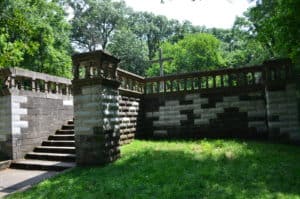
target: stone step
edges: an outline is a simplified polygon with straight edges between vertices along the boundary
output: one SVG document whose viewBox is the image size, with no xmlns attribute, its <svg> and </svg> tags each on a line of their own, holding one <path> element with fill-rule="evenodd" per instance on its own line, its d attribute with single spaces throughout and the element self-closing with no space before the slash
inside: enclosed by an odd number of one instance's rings
<svg viewBox="0 0 300 199">
<path fill-rule="evenodd" d="M 69 125 L 64 125 L 62 126 L 62 130 L 73 130 L 74 129 L 74 125 L 72 124 L 67 124 Z"/>
<path fill-rule="evenodd" d="M 75 154 L 71 154 L 53 153 L 44 153 L 30 152 L 25 155 L 26 160 L 27 159 L 33 159 L 44 160 L 57 161 L 70 162 L 74 162 L 76 158 L 76 156 Z"/>
<path fill-rule="evenodd" d="M 48 141 L 43 141 L 42 146 L 75 146 L 75 142 L 74 140 L 70 141 L 72 140 L 65 141 L 67 140 L 46 140 Z"/>
<path fill-rule="evenodd" d="M 23 160 L 17 160 L 12 162 L 10 167 L 13 168 L 19 169 L 36 170 L 43 170 L 56 171 L 60 171 L 71 168 L 76 166 L 77 165 L 73 162 L 67 162 L 55 161 L 37 160 L 25 159 Z"/>
<path fill-rule="evenodd" d="M 65 141 L 70 140 L 74 140 L 75 139 L 75 135 L 50 135 L 48 139 L 49 140 L 64 140 Z"/>
<path fill-rule="evenodd" d="M 58 135 L 73 135 L 74 134 L 74 130 L 57 130 L 55 134 Z"/>
<path fill-rule="evenodd" d="M 67 147 L 51 146 L 37 146 L 39 147 L 35 147 L 34 152 L 51 153 L 62 153 L 71 154 L 75 154 L 76 150 L 75 152 L 75 147 Z"/>
<path fill-rule="evenodd" d="M 74 125 L 74 121 L 73 120 L 69 120 L 68 123 L 70 125 Z"/>
</svg>

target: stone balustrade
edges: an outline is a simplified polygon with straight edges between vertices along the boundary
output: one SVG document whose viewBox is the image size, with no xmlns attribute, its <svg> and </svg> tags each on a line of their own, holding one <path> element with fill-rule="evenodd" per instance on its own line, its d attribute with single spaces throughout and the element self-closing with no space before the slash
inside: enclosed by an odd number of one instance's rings
<svg viewBox="0 0 300 199">
<path fill-rule="evenodd" d="M 50 75 L 42 73 L 35 72 L 24 69 L 18 68 L 6 68 L 0 70 L 0 78 L 2 82 L 2 91 L 13 90 L 22 90 L 36 92 L 48 93 L 55 94 L 68 95 L 72 95 L 72 87 L 71 80 L 64 78 Z"/>
</svg>

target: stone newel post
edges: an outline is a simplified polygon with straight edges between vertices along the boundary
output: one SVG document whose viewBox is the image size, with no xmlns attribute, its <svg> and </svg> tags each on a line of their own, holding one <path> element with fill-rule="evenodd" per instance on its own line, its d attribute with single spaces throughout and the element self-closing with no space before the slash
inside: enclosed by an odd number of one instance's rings
<svg viewBox="0 0 300 199">
<path fill-rule="evenodd" d="M 120 84 L 116 79 L 116 70 L 119 60 L 112 56 L 101 51 L 96 51 L 94 52 L 77 54 L 72 57 L 74 69 L 74 78 L 73 82 L 74 98 L 74 118 L 76 147 L 77 161 L 77 165 L 100 165 L 114 161 L 120 156 L 119 143 L 120 134 L 119 133 L 118 106 L 118 89 Z"/>
</svg>

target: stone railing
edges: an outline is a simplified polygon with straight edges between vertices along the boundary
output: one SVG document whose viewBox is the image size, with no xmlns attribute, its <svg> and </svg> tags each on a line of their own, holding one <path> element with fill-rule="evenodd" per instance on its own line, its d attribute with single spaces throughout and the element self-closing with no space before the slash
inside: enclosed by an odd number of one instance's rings
<svg viewBox="0 0 300 199">
<path fill-rule="evenodd" d="M 155 77 L 145 78 L 145 85 L 144 94 L 159 94 L 163 93 L 184 92 L 191 92 L 207 90 L 214 90 L 228 88 L 239 88 L 243 89 L 245 88 L 262 86 L 266 84 L 273 83 L 279 83 L 283 81 L 288 81 L 292 77 L 291 66 L 291 62 L 286 59 L 281 59 L 279 60 L 269 61 L 264 63 L 263 65 L 257 66 L 238 68 L 233 68 L 210 71 L 198 72 L 181 74 L 173 75 L 167 75 L 163 77 Z"/>
<path fill-rule="evenodd" d="M 0 70 L 1 87 L 1 94 L 4 95 L 10 90 L 22 90 L 27 91 L 47 93 L 54 94 L 68 95 L 72 95 L 72 89 L 71 80 L 65 78 L 49 75 L 42 73 L 35 72 L 19 68 L 6 68 Z"/>
<path fill-rule="evenodd" d="M 118 79 L 121 83 L 119 90 L 122 92 L 129 92 L 137 94 L 143 94 L 144 92 L 144 90 L 145 78 L 141 76 L 135 74 L 119 68 L 118 67 L 117 72 Z"/>
<path fill-rule="evenodd" d="M 92 67 L 92 65 L 78 65 L 75 69 L 75 78 L 82 79 L 90 79 L 102 76 L 113 79 L 119 80 L 121 84 L 119 88 L 120 92 L 140 95 L 145 94 L 155 94 L 181 92 L 193 92 L 197 91 L 230 88 L 240 88 L 262 86 L 266 84 L 279 84 L 284 81 L 289 81 L 293 75 L 291 71 L 291 62 L 285 58 L 280 60 L 268 61 L 262 65 L 258 66 L 239 68 L 234 68 L 210 71 L 198 72 L 172 75 L 168 75 L 161 77 L 152 77 L 146 78 L 119 68 L 113 67 L 112 64 L 104 65 L 102 64 L 97 67 Z M 51 93 L 55 94 L 72 95 L 72 88 L 71 80 L 59 77 L 31 71 L 19 68 L 6 68 L 0 70 L 1 92 L 2 95 L 8 92 L 8 89 L 12 89 L 25 90 L 35 92 Z M 82 56 L 86 59 L 88 57 Z"/>
</svg>

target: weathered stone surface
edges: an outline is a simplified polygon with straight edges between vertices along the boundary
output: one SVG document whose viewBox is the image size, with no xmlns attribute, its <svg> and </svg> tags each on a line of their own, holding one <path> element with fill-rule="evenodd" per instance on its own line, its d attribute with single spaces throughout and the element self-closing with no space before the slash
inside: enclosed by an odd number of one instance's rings
<svg viewBox="0 0 300 199">
<path fill-rule="evenodd" d="M 74 104 L 75 118 L 74 122 L 75 128 L 76 150 L 77 159 L 76 160 L 78 165 L 102 165 L 115 160 L 120 156 L 119 146 L 120 134 L 120 122 L 118 112 L 119 108 L 118 101 L 118 93 L 115 81 L 111 80 L 112 85 L 109 85 L 108 79 L 105 84 L 101 84 L 100 80 L 98 84 L 83 85 L 77 84 L 76 90 L 82 90 L 74 96 Z M 123 120 L 130 122 L 130 118 L 124 118 Z"/>
</svg>

